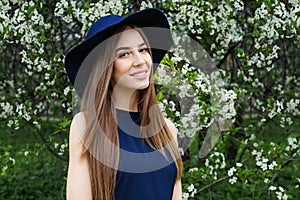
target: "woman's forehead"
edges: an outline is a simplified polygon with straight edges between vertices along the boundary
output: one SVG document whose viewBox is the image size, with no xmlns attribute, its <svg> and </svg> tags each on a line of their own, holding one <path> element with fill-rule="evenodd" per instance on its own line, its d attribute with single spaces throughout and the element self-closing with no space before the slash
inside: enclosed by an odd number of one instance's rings
<svg viewBox="0 0 300 200">
<path fill-rule="evenodd" d="M 145 43 L 144 39 L 143 38 L 139 32 L 135 29 L 126 29 L 121 33 L 120 33 L 121 35 L 117 46 L 120 47 L 137 47 L 141 45 L 139 44 Z"/>
</svg>

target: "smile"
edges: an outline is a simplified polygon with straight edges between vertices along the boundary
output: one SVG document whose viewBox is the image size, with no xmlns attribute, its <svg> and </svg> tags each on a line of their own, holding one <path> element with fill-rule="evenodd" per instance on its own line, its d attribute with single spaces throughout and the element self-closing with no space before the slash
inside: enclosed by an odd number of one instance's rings
<svg viewBox="0 0 300 200">
<path fill-rule="evenodd" d="M 147 74 L 147 71 L 142 71 L 144 72 L 140 72 L 132 74 L 129 76 L 139 77 L 143 76 Z"/>
<path fill-rule="evenodd" d="M 138 70 L 130 74 L 129 75 L 134 78 L 139 80 L 143 80 L 147 78 L 148 76 L 148 70 L 146 69 L 140 69 L 142 70 Z"/>
</svg>

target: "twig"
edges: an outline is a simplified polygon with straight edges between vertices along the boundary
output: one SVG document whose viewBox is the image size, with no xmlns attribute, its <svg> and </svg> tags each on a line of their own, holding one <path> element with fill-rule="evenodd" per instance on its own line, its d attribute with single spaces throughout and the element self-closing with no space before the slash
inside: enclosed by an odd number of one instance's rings
<svg viewBox="0 0 300 200">
<path fill-rule="evenodd" d="M 198 190 L 196 193 L 198 193 L 206 189 L 211 187 L 213 185 L 230 177 L 228 176 L 224 176 L 226 177 L 223 177 L 214 181 L 208 185 L 205 186 Z"/>
<path fill-rule="evenodd" d="M 265 189 L 267 185 L 269 185 L 271 183 L 273 183 L 278 176 L 284 169 L 284 167 L 285 167 L 293 160 L 294 156 L 289 158 L 288 158 L 286 162 L 282 163 L 284 164 L 282 165 L 280 170 L 276 172 L 268 184 L 266 184 L 263 189 Z M 271 192 L 269 189 L 268 194 L 268 199 L 270 199 Z"/>
<path fill-rule="evenodd" d="M 56 152 L 52 149 L 45 138 L 41 132 L 42 131 L 38 131 L 37 129 L 37 132 L 42 141 L 49 152 L 57 158 L 63 161 L 67 161 L 64 157 L 58 156 Z"/>
</svg>

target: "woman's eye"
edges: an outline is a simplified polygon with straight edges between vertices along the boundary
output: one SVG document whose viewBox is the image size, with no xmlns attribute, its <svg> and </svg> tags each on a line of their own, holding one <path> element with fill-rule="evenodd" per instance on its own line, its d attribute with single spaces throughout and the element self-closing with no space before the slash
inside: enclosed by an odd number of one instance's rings
<svg viewBox="0 0 300 200">
<path fill-rule="evenodd" d="M 119 58 L 125 57 L 129 55 L 129 52 L 123 52 L 119 54 Z"/>
<path fill-rule="evenodd" d="M 140 49 L 141 54 L 142 53 L 147 52 L 149 52 L 149 49 L 147 48 L 144 48 Z"/>
</svg>

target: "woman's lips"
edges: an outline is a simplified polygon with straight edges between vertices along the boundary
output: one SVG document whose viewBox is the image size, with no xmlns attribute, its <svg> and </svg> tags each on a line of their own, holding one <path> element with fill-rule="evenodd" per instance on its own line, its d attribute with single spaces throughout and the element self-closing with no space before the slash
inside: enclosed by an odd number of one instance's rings
<svg viewBox="0 0 300 200">
<path fill-rule="evenodd" d="M 144 69 L 145 70 L 138 70 L 132 73 L 130 73 L 130 76 L 136 79 L 140 79 L 139 80 L 147 78 L 147 74 L 148 70 Z"/>
</svg>

